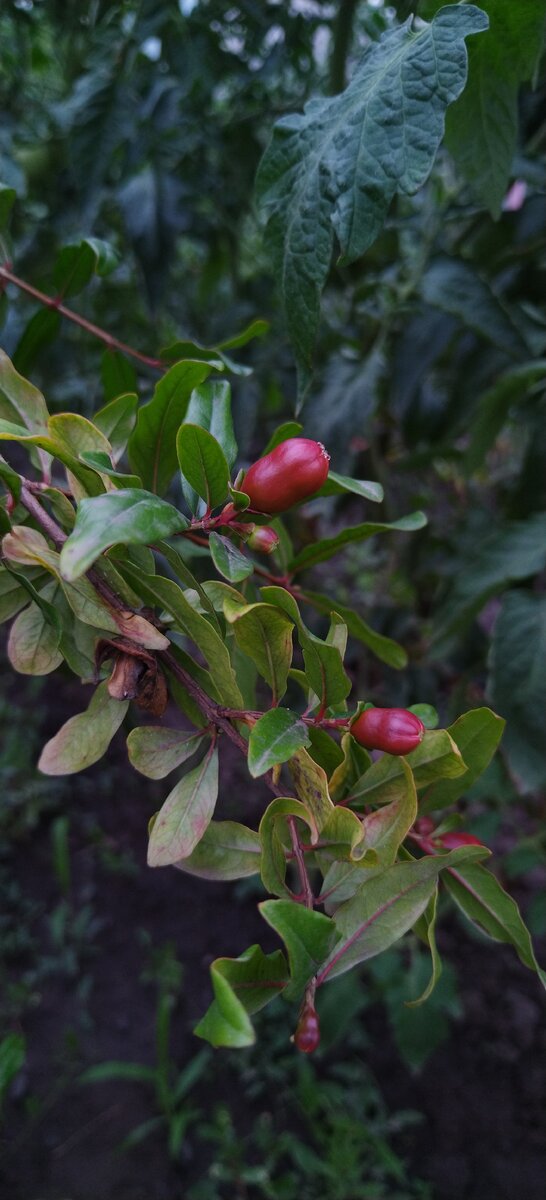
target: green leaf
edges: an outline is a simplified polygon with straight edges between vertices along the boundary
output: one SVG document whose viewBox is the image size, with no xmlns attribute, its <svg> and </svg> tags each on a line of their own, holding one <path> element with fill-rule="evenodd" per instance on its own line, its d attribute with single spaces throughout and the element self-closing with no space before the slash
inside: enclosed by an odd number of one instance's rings
<svg viewBox="0 0 546 1200">
<path fill-rule="evenodd" d="M 96 1064 L 85 1070 L 79 1077 L 79 1082 L 86 1085 L 92 1083 L 99 1083 L 115 1081 L 154 1083 L 156 1078 L 154 1068 L 147 1067 L 141 1063 L 133 1063 L 124 1061 L 112 1060 L 107 1062 Z"/>
<path fill-rule="evenodd" d="M 123 354 L 118 351 L 106 349 L 103 354 L 101 361 L 101 376 L 105 398 L 107 402 L 104 408 L 93 418 L 106 435 L 112 441 L 109 431 L 102 424 L 102 416 L 110 407 L 110 403 L 118 399 L 135 398 L 135 417 L 136 419 L 137 396 L 137 377 L 135 368 L 130 360 Z M 101 422 L 97 421 L 101 416 Z"/>
<path fill-rule="evenodd" d="M 519 85 L 532 77 L 538 65 L 544 41 L 544 0 L 517 0 L 481 0 L 481 6 L 489 16 L 490 29 L 469 47 L 469 69 L 467 86 L 448 115 L 446 126 L 446 142 L 459 168 L 480 202 L 486 206 L 494 218 L 500 215 L 502 201 L 508 184 L 517 141 L 518 117 L 517 105 Z"/>
<path fill-rule="evenodd" d="M 326 773 L 311 757 L 305 749 L 301 748 L 289 759 L 289 770 L 293 780 L 296 793 L 311 814 L 318 830 L 320 832 L 331 815 L 333 806 L 329 793 Z"/>
<path fill-rule="evenodd" d="M 506 522 L 501 528 L 481 535 L 475 546 L 465 549 L 464 557 L 451 560 L 449 576 L 453 582 L 436 614 L 434 642 L 438 643 L 450 637 L 456 630 L 464 628 L 480 610 L 488 598 L 504 589 L 508 583 L 526 579 L 540 572 L 546 564 L 546 513 L 537 512 L 525 520 Z"/>
<path fill-rule="evenodd" d="M 47 434 L 48 426 L 48 411 L 42 394 L 16 371 L 7 355 L 0 349 L 0 419 L 20 426 L 32 433 Z"/>
<path fill-rule="evenodd" d="M 356 541 L 363 541 L 379 533 L 392 531 L 409 532 L 414 532 L 424 527 L 427 523 L 427 519 L 424 513 L 418 511 L 391 523 L 372 523 L 368 522 L 351 527 L 347 527 L 340 533 L 329 538 L 320 540 L 305 548 L 293 559 L 289 565 L 290 572 L 297 572 L 329 559 L 346 545 Z"/>
<path fill-rule="evenodd" d="M 8 620 L 28 603 L 28 591 L 22 584 L 20 573 L 0 565 L 0 624 Z M 39 569 L 32 568 L 25 573 L 27 580 L 32 579 L 35 583 L 47 579 L 47 575 Z"/>
<path fill-rule="evenodd" d="M 95 274 L 102 276 L 108 275 L 119 264 L 119 256 L 107 242 L 94 238 L 86 238 L 77 243 L 72 243 L 62 248 L 57 258 L 53 271 L 53 282 L 58 294 L 64 298 L 75 295 L 84 289 Z"/>
<path fill-rule="evenodd" d="M 274 708 L 262 716 L 251 729 L 248 751 L 248 768 L 251 775 L 256 778 L 264 774 L 273 766 L 287 761 L 299 748 L 311 744 L 306 725 L 297 715 L 284 708 Z"/>
<path fill-rule="evenodd" d="M 127 443 L 135 425 L 137 417 L 138 401 L 136 393 L 132 392 L 120 394 L 116 394 L 104 407 L 94 414 L 93 421 L 96 426 L 108 440 L 112 448 L 112 458 L 115 464 L 126 449 Z"/>
<path fill-rule="evenodd" d="M 236 681 L 228 650 L 225 642 L 208 620 L 196 611 L 186 598 L 181 588 L 172 581 L 159 576 L 144 574 L 128 563 L 120 565 L 120 571 L 147 604 L 154 605 L 167 610 L 172 616 L 178 629 L 191 639 L 204 655 L 218 692 L 220 702 L 233 707 L 240 708 L 243 702 Z"/>
<path fill-rule="evenodd" d="M 420 812 L 425 813 L 441 807 L 453 804 L 463 795 L 468 792 L 474 783 L 483 773 L 493 757 L 503 733 L 505 722 L 488 708 L 481 708 L 469 712 L 460 717 L 447 731 L 459 750 L 467 769 L 464 773 L 455 778 L 443 779 L 435 783 L 427 790 L 420 803 Z"/>
<path fill-rule="evenodd" d="M 525 399 L 536 384 L 542 385 L 546 372 L 546 360 L 542 359 L 512 367 L 498 378 L 492 387 L 481 395 L 470 431 L 470 441 L 464 456 L 465 473 L 469 476 L 479 469 L 506 422 L 511 408 L 517 401 Z"/>
<path fill-rule="evenodd" d="M 395 193 L 414 194 L 429 175 L 444 129 L 445 108 L 460 95 L 466 81 L 467 57 L 464 38 L 487 27 L 487 17 L 470 3 L 441 9 L 431 24 L 413 30 L 411 21 L 388 30 L 365 51 L 347 89 L 340 96 L 308 102 L 303 116 L 289 115 L 278 121 L 257 173 L 258 204 L 269 222 L 269 238 L 287 321 L 298 361 L 301 392 L 307 388 L 319 316 L 320 296 L 329 270 L 335 231 L 345 264 L 359 258 L 378 236 Z"/>
<path fill-rule="evenodd" d="M 334 920 L 341 939 L 319 974 L 319 984 L 382 952 L 403 936 L 416 922 L 427 907 L 435 891 L 439 874 L 445 869 L 486 855 L 485 847 L 467 846 L 442 855 L 424 857 L 417 861 L 397 863 L 367 878 L 356 894 L 337 909 Z"/>
<path fill-rule="evenodd" d="M 478 863 L 468 863 L 452 868 L 442 878 L 448 890 L 465 915 L 482 931 L 495 940 L 512 945 L 515 949 L 522 963 L 536 972 L 542 984 L 546 988 L 546 972 L 538 966 L 529 933 L 523 921 L 516 902 L 504 891 L 496 878 Z"/>
<path fill-rule="evenodd" d="M 117 543 L 128 544 L 148 544 L 169 536 L 187 526 L 186 518 L 172 506 L 147 491 L 137 488 L 126 488 L 88 499 L 81 500 L 78 506 L 74 530 L 63 546 L 60 560 L 63 577 L 71 582 L 83 575 L 103 551 Z"/>
<path fill-rule="evenodd" d="M 202 837 L 213 815 L 218 795 L 218 752 L 211 748 L 198 766 L 183 777 L 168 796 L 155 820 L 150 836 L 147 861 L 150 868 L 173 864 L 190 855 Z"/>
<path fill-rule="evenodd" d="M 233 628 L 238 646 L 255 664 L 259 672 L 271 688 L 274 702 L 278 702 L 285 693 L 288 674 L 292 659 L 292 633 L 293 623 L 287 616 L 272 605 L 259 603 L 247 605 L 227 598 L 224 602 L 224 613 L 227 621 Z"/>
<path fill-rule="evenodd" d="M 230 582 L 239 582 L 246 578 L 253 573 L 254 565 L 233 543 L 230 539 L 214 532 L 209 535 L 209 546 L 212 559 L 217 571 Z"/>
<path fill-rule="evenodd" d="M 362 852 L 372 849 L 376 852 L 378 864 L 388 866 L 395 862 L 399 848 L 416 820 L 417 814 L 417 797 L 415 784 L 410 766 L 402 757 L 399 762 L 403 772 L 400 790 L 396 798 L 390 803 L 382 806 L 365 817 L 362 826 L 363 831 Z"/>
<path fill-rule="evenodd" d="M 49 602 L 54 598 L 58 590 L 58 585 L 53 582 L 47 584 L 40 599 L 40 604 L 33 602 L 18 615 L 11 628 L 7 648 L 8 656 L 12 666 L 20 673 L 39 676 L 49 674 L 58 667 L 63 660 L 63 655 L 60 649 L 61 628 L 57 612 Z"/>
<path fill-rule="evenodd" d="M 298 421 L 287 421 L 279 426 L 274 432 L 268 442 L 260 457 L 264 457 L 283 442 L 294 437 L 300 436 L 303 430 L 303 426 Z"/>
<path fill-rule="evenodd" d="M 425 910 L 416 922 L 413 931 L 429 947 L 431 958 L 431 974 L 428 982 L 420 996 L 413 1000 L 404 1001 L 408 1008 L 416 1008 L 426 1002 L 434 990 L 442 972 L 442 962 L 437 948 L 435 934 L 438 894 L 436 890 Z"/>
<path fill-rule="evenodd" d="M 330 470 L 327 481 L 319 491 L 316 496 L 326 496 L 344 494 L 353 494 L 375 503 L 381 503 L 384 498 L 384 490 L 380 484 L 372 481 L 360 480 L 338 474 Z"/>
<path fill-rule="evenodd" d="M 162 779 L 192 756 L 202 744 L 203 738 L 199 733 L 188 733 L 182 730 L 151 726 L 135 727 L 128 735 L 127 746 L 130 764 L 137 770 L 148 778 L 156 780 Z"/>
<path fill-rule="evenodd" d="M 370 857 L 362 846 L 364 835 L 363 824 L 356 814 L 349 809 L 336 805 L 331 811 L 320 832 L 320 849 L 315 852 L 316 860 L 322 870 L 335 860 L 347 860 L 353 862 L 360 862 L 364 856 Z M 377 861 L 377 857 L 374 853 L 373 858 L 374 866 Z"/>
<path fill-rule="evenodd" d="M 520 358 L 528 353 L 525 341 L 519 327 L 506 304 L 496 295 L 487 281 L 480 276 L 471 264 L 460 259 L 446 257 L 432 261 L 421 281 L 421 294 L 426 303 L 435 311 L 441 311 L 457 318 L 464 325 L 513 358 Z"/>
<path fill-rule="evenodd" d="M 0 183 L 0 229 L 4 229 L 7 225 L 10 217 L 13 206 L 17 197 L 16 190 L 9 186 Z"/>
<path fill-rule="evenodd" d="M 152 399 L 139 409 L 136 425 L 129 439 L 128 452 L 131 468 L 142 480 L 146 488 L 161 495 L 165 493 L 177 467 L 176 434 L 185 417 L 191 394 L 194 388 L 205 380 L 210 372 L 210 367 L 205 363 L 183 361 L 174 365 L 156 385 Z"/>
<path fill-rule="evenodd" d="M 120 489 L 125 488 L 141 488 L 142 482 L 138 476 L 124 473 L 117 470 L 112 461 L 112 456 L 103 452 L 88 452 L 80 453 L 79 458 L 84 464 L 89 466 L 100 474 L 102 478 L 106 477 L 112 481 L 116 488 Z"/>
<path fill-rule="evenodd" d="M 318 840 L 318 829 L 313 816 L 305 804 L 291 797 L 279 797 L 270 802 L 261 819 L 259 831 L 261 850 L 260 872 L 264 886 L 269 893 L 282 896 L 290 893 L 285 881 L 287 866 L 285 844 L 289 838 L 287 822 L 287 817 L 294 817 L 302 821 L 308 826 L 313 844 Z"/>
<path fill-rule="evenodd" d="M 407 666 L 408 657 L 405 649 L 392 639 L 375 631 L 364 621 L 362 617 L 350 608 L 335 602 L 335 608 L 346 624 L 350 635 L 366 645 L 381 661 L 398 670 L 402 669 Z M 328 615 L 332 612 L 333 601 L 327 596 L 306 589 L 302 594 L 302 598 L 320 612 Z"/>
<path fill-rule="evenodd" d="M 546 596 L 522 590 L 513 590 L 505 594 L 494 628 L 491 651 L 489 691 L 493 704 L 506 719 L 507 723 L 503 745 L 512 770 L 524 791 L 539 792 L 546 782 L 546 769 L 544 729 L 544 716 L 546 709 Z"/>
<path fill-rule="evenodd" d="M 234 432 L 231 411 L 231 385 L 225 380 L 213 380 L 196 387 L 192 393 L 184 423 L 197 425 L 209 432 L 220 445 L 230 469 L 234 467 L 238 450 Z"/>
<path fill-rule="evenodd" d="M 332 797 L 336 802 L 349 795 L 359 779 L 371 767 L 371 759 L 369 754 L 352 736 L 349 732 L 344 732 L 341 739 L 342 760 L 336 767 L 329 780 L 329 790 Z"/>
<path fill-rule="evenodd" d="M 361 778 L 357 781 L 352 790 L 352 802 L 360 807 L 370 804 L 385 804 L 395 800 L 404 793 L 406 785 L 404 763 L 411 768 L 418 790 L 439 779 L 455 779 L 466 773 L 466 765 L 456 744 L 446 730 L 427 730 L 419 746 L 404 758 L 385 754 L 374 762 Z"/>
<path fill-rule="evenodd" d="M 337 646 L 323 641 L 310 632 L 303 622 L 295 599 L 283 588 L 272 586 L 262 588 L 261 593 L 265 600 L 275 605 L 287 615 L 297 627 L 298 637 L 303 653 L 305 669 L 305 678 L 314 696 L 309 699 L 313 707 L 318 704 L 325 709 L 336 706 L 344 701 L 351 689 L 351 683 L 343 667 L 342 657 Z M 339 622 L 339 614 L 333 612 L 330 603 L 328 611 L 334 623 Z"/>
<path fill-rule="evenodd" d="M 259 873 L 261 850 L 259 835 L 254 831 L 241 824 L 231 821 L 211 821 L 201 840 L 190 856 L 174 864 L 178 869 L 201 878 L 213 881 L 228 881 L 248 877 Z"/>
<path fill-rule="evenodd" d="M 59 312 L 53 309 L 44 308 L 37 311 L 27 324 L 16 346 L 13 357 L 14 367 L 24 375 L 30 370 L 41 351 L 55 340 L 61 325 L 61 318 Z"/>
<path fill-rule="evenodd" d="M 221 958 L 214 961 L 210 968 L 215 999 L 208 1011 L 195 1028 L 194 1033 L 214 1045 L 233 1048 L 251 1045 L 255 1040 L 255 1035 L 248 1015 L 258 1011 L 278 995 L 285 985 L 288 972 L 286 961 L 280 950 L 266 956 L 258 945 L 253 945 L 237 959 Z"/>
<path fill-rule="evenodd" d="M 426 729 L 432 730 L 438 727 L 439 721 L 439 717 L 437 711 L 432 705 L 425 703 L 419 703 L 409 706 L 408 710 L 418 716 Z"/>
<path fill-rule="evenodd" d="M 22 485 L 21 478 L 17 472 L 6 462 L 4 458 L 0 454 L 0 477 L 8 490 L 16 500 L 19 500 Z"/>
<path fill-rule="evenodd" d="M 106 751 L 114 735 L 120 727 L 129 706 L 128 702 L 115 700 L 109 697 L 106 680 L 96 688 L 86 711 L 70 718 L 61 728 L 55 736 L 47 742 L 43 749 L 37 766 L 41 772 L 48 775 L 63 775 L 75 773 L 85 769 L 100 759 Z"/>
<path fill-rule="evenodd" d="M 290 900 L 280 899 L 263 901 L 258 905 L 261 914 L 270 926 L 279 934 L 287 948 L 290 970 L 290 982 L 284 993 L 286 999 L 298 999 L 306 985 L 317 972 L 327 956 L 336 938 L 336 929 L 331 919 L 323 914 L 307 908 Z"/>
<path fill-rule="evenodd" d="M 198 425 L 184 423 L 177 432 L 176 443 L 178 459 L 181 471 L 185 479 L 199 496 L 206 502 L 208 512 L 225 501 L 228 495 L 229 469 L 223 450 L 213 435 Z"/>
</svg>

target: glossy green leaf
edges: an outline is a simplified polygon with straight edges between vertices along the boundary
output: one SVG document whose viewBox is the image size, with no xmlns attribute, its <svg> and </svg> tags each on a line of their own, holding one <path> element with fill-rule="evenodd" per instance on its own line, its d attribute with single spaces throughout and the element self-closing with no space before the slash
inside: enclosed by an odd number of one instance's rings
<svg viewBox="0 0 546 1200">
<path fill-rule="evenodd" d="M 368 522 L 355 526 L 346 528 L 338 534 L 318 541 L 302 550 L 292 561 L 289 567 L 290 571 L 295 572 L 308 568 L 329 559 L 345 546 L 353 542 L 365 540 L 379 533 L 386 532 L 414 532 L 424 527 L 427 523 L 427 519 L 424 513 L 418 511 L 391 523 L 374 523 Z"/>
<path fill-rule="evenodd" d="M 306 725 L 296 714 L 285 708 L 273 708 L 262 716 L 251 729 L 248 750 L 248 768 L 251 775 L 256 778 L 264 774 L 274 765 L 285 762 L 300 748 L 309 745 L 310 740 Z"/>
<path fill-rule="evenodd" d="M 18 615 L 11 628 L 7 648 L 8 657 L 14 669 L 20 673 L 39 676 L 49 674 L 58 667 L 64 659 L 60 648 L 61 628 L 58 613 L 53 604 L 58 590 L 58 585 L 54 582 L 49 582 L 38 595 L 30 583 L 25 581 L 26 586 L 31 589 L 36 599 Z"/>
<path fill-rule="evenodd" d="M 542 984 L 546 988 L 546 972 L 538 966 L 530 936 L 514 899 L 505 892 L 496 878 L 478 863 L 465 863 L 449 869 L 442 878 L 448 890 L 465 915 L 492 939 L 512 945 L 525 966 L 536 972 Z"/>
<path fill-rule="evenodd" d="M 120 472 L 113 464 L 113 456 L 103 452 L 93 451 L 95 452 L 84 451 L 78 456 L 82 462 L 101 474 L 101 478 L 105 476 L 119 489 L 124 488 L 141 488 L 142 482 L 138 476 Z"/>
<path fill-rule="evenodd" d="M 22 585 L 17 572 L 8 570 L 0 564 L 0 623 L 7 621 L 28 604 L 28 592 Z M 25 574 L 34 581 L 47 579 L 47 575 L 38 568 L 32 568 Z"/>
<path fill-rule="evenodd" d="M 330 470 L 326 482 L 317 494 L 319 496 L 327 496 L 343 494 L 354 494 L 374 503 L 382 503 L 384 496 L 384 490 L 380 484 L 372 481 L 360 480 L 336 473 Z"/>
<path fill-rule="evenodd" d="M 279 797 L 270 802 L 261 819 L 259 831 L 261 850 L 260 872 L 265 889 L 274 895 L 283 896 L 290 894 L 286 881 L 287 862 L 285 847 L 291 847 L 287 818 L 296 818 L 309 827 L 311 841 L 316 842 L 319 836 L 317 826 L 313 816 L 304 803 L 291 797 Z"/>
<path fill-rule="evenodd" d="M 77 511 L 75 527 L 61 550 L 61 569 L 64 578 L 71 582 L 80 577 L 95 561 L 104 550 L 117 543 L 148 544 L 173 534 L 187 525 L 186 518 L 173 507 L 147 491 L 136 488 L 126 488 L 90 499 L 80 501 Z"/>
<path fill-rule="evenodd" d="M 335 606 L 336 611 L 346 623 L 350 635 L 354 637 L 368 647 L 379 659 L 395 669 L 403 669 L 407 664 L 408 659 L 406 650 L 394 640 L 381 634 L 374 630 L 364 621 L 362 617 L 349 607 L 339 604 L 336 599 Z M 332 612 L 333 601 L 327 596 L 306 589 L 302 593 L 302 599 L 310 604 L 318 611 L 328 615 Z"/>
<path fill-rule="evenodd" d="M 209 537 L 209 547 L 213 563 L 219 573 L 230 582 L 238 583 L 253 573 L 254 566 L 247 556 L 238 549 L 230 539 L 222 535 L 212 532 Z"/>
<path fill-rule="evenodd" d="M 279 426 L 274 432 L 268 442 L 260 457 L 264 457 L 283 442 L 291 438 L 300 436 L 303 431 L 303 427 L 298 421 L 287 421 Z"/>
<path fill-rule="evenodd" d="M 18 500 L 20 496 L 21 486 L 21 479 L 19 475 L 0 454 L 0 477 L 8 490 L 14 498 Z"/>
<path fill-rule="evenodd" d="M 43 397 L 39 390 L 26 380 L 16 371 L 7 355 L 0 349 L 0 419 L 13 423 L 22 427 L 32 433 L 47 433 L 48 425 L 48 411 Z"/>
<path fill-rule="evenodd" d="M 144 487 L 161 495 L 165 493 L 177 468 L 176 435 L 181 424 L 185 417 L 191 394 L 194 388 L 204 381 L 210 372 L 210 367 L 205 363 L 183 361 L 174 365 L 156 385 L 152 399 L 139 409 L 136 425 L 129 439 L 128 452 L 131 469 L 142 479 Z"/>
<path fill-rule="evenodd" d="M 174 864 L 179 869 L 189 874 L 212 881 L 230 881 L 258 874 L 260 870 L 261 845 L 258 833 L 237 822 L 229 821 L 212 821 L 208 826 L 202 838 L 190 856 Z"/>
<path fill-rule="evenodd" d="M 281 289 L 286 319 L 300 368 L 300 391 L 307 387 L 319 315 L 320 295 L 329 271 L 335 234 L 345 263 L 359 258 L 374 241 L 382 227 L 395 193 L 412 194 L 426 181 L 443 135 L 445 108 L 457 98 L 464 86 L 467 72 L 466 37 L 487 28 L 487 17 L 477 8 L 467 3 L 443 8 L 430 24 L 414 29 L 411 21 L 390 29 L 370 45 L 362 57 L 346 90 L 341 95 L 309 101 L 302 116 L 292 114 L 279 120 L 259 168 L 257 183 L 258 202 L 269 223 L 269 242 Z"/>
<path fill-rule="evenodd" d="M 94 420 L 106 435 L 112 441 L 110 433 L 107 426 L 110 418 L 110 411 L 116 413 L 116 407 L 111 409 L 111 403 L 119 399 L 125 400 L 134 398 L 134 414 L 136 419 L 137 397 L 137 375 L 134 365 L 128 357 L 118 351 L 106 349 L 103 354 L 101 361 L 101 377 L 106 403 L 104 407 L 94 416 Z"/>
<path fill-rule="evenodd" d="M 106 276 L 119 264 L 119 258 L 113 247 L 103 240 L 95 238 L 86 238 L 78 242 L 67 245 L 61 249 L 53 270 L 53 281 L 58 294 L 64 298 L 78 294 L 89 282 L 94 275 Z"/>
<path fill-rule="evenodd" d="M 122 723 L 128 708 L 128 702 L 115 700 L 109 697 L 106 680 L 96 688 L 86 711 L 70 718 L 61 728 L 55 736 L 47 742 L 43 749 L 37 766 L 41 772 L 48 775 L 63 775 L 75 773 L 85 769 L 100 759 L 106 751 L 114 735 Z"/>
<path fill-rule="evenodd" d="M 301 800 L 312 815 L 317 828 L 320 832 L 331 814 L 333 806 L 328 789 L 328 783 L 325 772 L 311 757 L 305 748 L 301 748 L 294 753 L 289 761 L 289 769 L 297 796 Z"/>
<path fill-rule="evenodd" d="M 351 690 L 351 683 L 343 667 L 342 657 L 337 647 L 317 637 L 309 631 L 303 622 L 295 599 L 283 588 L 275 586 L 261 588 L 261 595 L 288 615 L 297 628 L 298 638 L 303 652 L 306 680 L 316 699 L 310 698 L 313 707 L 317 704 L 324 709 L 337 706 L 343 702 Z M 330 616 L 336 619 L 338 614 L 333 614 L 331 604 L 328 611 Z"/>
<path fill-rule="evenodd" d="M 133 728 L 126 739 L 130 764 L 142 774 L 151 779 L 158 780 L 165 777 L 192 756 L 202 744 L 202 734 L 158 726 L 143 726 Z"/>
<path fill-rule="evenodd" d="M 470 711 L 462 716 L 446 731 L 458 748 L 466 766 L 466 771 L 455 778 L 444 778 L 433 784 L 425 793 L 420 802 L 420 811 L 424 813 L 453 804 L 468 791 L 489 765 L 502 736 L 505 725 L 505 721 L 486 707 Z"/>
<path fill-rule="evenodd" d="M 231 388 L 229 383 L 224 379 L 208 381 L 195 388 L 191 396 L 184 423 L 197 425 L 208 431 L 216 439 L 224 454 L 229 468 L 233 469 L 237 456 L 237 449 L 231 412 Z"/>
<path fill-rule="evenodd" d="M 368 753 L 349 732 L 344 732 L 341 739 L 342 760 L 336 767 L 329 780 L 329 788 L 331 796 L 336 802 L 351 794 L 352 790 L 359 779 L 371 767 L 371 759 Z"/>
<path fill-rule="evenodd" d="M 331 919 L 323 914 L 286 899 L 262 901 L 258 906 L 261 914 L 270 926 L 277 932 L 284 942 L 287 950 L 290 969 L 290 982 L 284 992 L 286 999 L 297 999 L 323 963 L 337 937 L 337 930 Z"/>
<path fill-rule="evenodd" d="M 218 795 L 218 752 L 214 749 L 207 753 L 200 764 L 181 779 L 166 799 L 153 825 L 148 846 L 148 866 L 155 867 L 171 865 L 190 855 L 202 837 L 213 815 Z"/>
<path fill-rule="evenodd" d="M 206 1014 L 194 1029 L 196 1035 L 208 1041 L 214 1046 L 236 1048 L 253 1044 L 256 1038 L 248 1015 L 258 1011 L 278 995 L 285 986 L 288 970 L 284 956 L 280 950 L 266 956 L 258 945 L 254 945 L 237 959 L 222 958 L 215 960 L 210 969 L 215 1000 Z"/>
<path fill-rule="evenodd" d="M 185 479 L 193 489 L 206 503 L 207 511 L 215 508 L 227 499 L 229 478 L 229 467 L 221 446 L 213 435 L 198 425 L 185 423 L 178 430 L 176 441 L 178 459 L 181 471 Z"/>
<path fill-rule="evenodd" d="M 466 770 L 466 765 L 456 744 L 445 730 L 427 730 L 419 746 L 404 758 L 385 754 L 373 763 L 369 769 L 357 782 L 352 789 L 352 801 L 360 807 L 364 805 L 389 803 L 399 797 L 406 790 L 404 761 L 411 769 L 418 789 L 439 779 L 455 779 L 464 774 Z"/>
<path fill-rule="evenodd" d="M 319 984 L 382 952 L 399 939 L 414 925 L 429 903 L 435 891 L 439 874 L 445 869 L 487 855 L 485 849 L 477 846 L 467 846 L 443 855 L 425 857 L 417 861 L 397 863 L 367 878 L 356 894 L 337 909 L 334 920 L 341 939 L 319 974 Z"/>
<path fill-rule="evenodd" d="M 13 356 L 13 364 L 18 371 L 25 375 L 31 370 L 39 354 L 54 341 L 58 334 L 61 326 L 61 316 L 55 309 L 41 308 L 35 313 L 26 326 L 16 346 Z"/>
<path fill-rule="evenodd" d="M 428 982 L 421 995 L 412 1000 L 406 1000 L 406 1006 L 410 1008 L 418 1007 L 427 1001 L 434 989 L 441 975 L 442 969 L 441 959 L 437 947 L 435 934 L 438 894 L 436 890 L 424 911 L 418 919 L 413 928 L 414 933 L 429 947 L 431 958 L 431 974 Z"/>
<path fill-rule="evenodd" d="M 415 784 L 410 766 L 402 757 L 399 762 L 403 772 L 399 794 L 393 801 L 369 813 L 363 820 L 363 851 L 373 849 L 377 855 L 377 861 L 382 865 L 388 866 L 395 862 L 399 848 L 417 818 L 417 797 Z"/>
<path fill-rule="evenodd" d="M 224 602 L 224 613 L 228 622 L 232 627 L 239 648 L 253 660 L 259 672 L 271 688 L 274 701 L 278 702 L 285 693 L 288 674 L 292 658 L 292 621 L 272 605 L 258 603 L 249 605 L 236 602 L 228 598 Z"/>
</svg>

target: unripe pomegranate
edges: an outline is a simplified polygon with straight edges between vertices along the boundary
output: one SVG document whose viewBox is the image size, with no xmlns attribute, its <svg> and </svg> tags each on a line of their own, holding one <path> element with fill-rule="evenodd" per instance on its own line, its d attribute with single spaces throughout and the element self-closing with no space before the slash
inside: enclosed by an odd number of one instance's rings
<svg viewBox="0 0 546 1200">
<path fill-rule="evenodd" d="M 294 1037 L 294 1042 L 297 1048 L 302 1052 L 308 1054 L 314 1052 L 318 1047 L 320 1040 L 320 1032 L 318 1015 L 313 1005 L 309 1003 L 305 1003 L 301 1011 Z"/>
<path fill-rule="evenodd" d="M 287 510 L 295 504 L 308 498 L 318 491 L 327 479 L 330 457 L 321 443 L 305 438 L 292 438 L 281 443 L 263 458 L 251 465 L 240 487 L 250 499 L 250 507 L 256 511 L 266 513 L 279 513 Z"/>
<path fill-rule="evenodd" d="M 274 529 L 269 526 L 255 526 L 247 541 L 248 546 L 253 550 L 261 553 L 268 554 L 272 553 L 278 546 L 280 540 L 278 535 Z"/>
<path fill-rule="evenodd" d="M 407 710 L 399 708 L 371 708 L 363 711 L 351 727 L 351 732 L 357 741 L 367 749 L 380 750 L 393 755 L 406 755 L 417 747 L 422 740 L 425 730 L 424 725 L 416 715 Z"/>
<path fill-rule="evenodd" d="M 484 845 L 481 841 L 473 835 L 462 831 L 453 830 L 442 834 L 437 840 L 445 849 L 450 850 L 456 849 L 462 846 L 471 845 Z"/>
</svg>

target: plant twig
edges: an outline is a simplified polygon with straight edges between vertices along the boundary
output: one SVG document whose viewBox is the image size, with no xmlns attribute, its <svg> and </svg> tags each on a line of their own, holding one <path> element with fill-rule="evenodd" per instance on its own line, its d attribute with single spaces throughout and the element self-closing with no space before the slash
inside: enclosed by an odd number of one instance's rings
<svg viewBox="0 0 546 1200">
<path fill-rule="evenodd" d="M 165 370 L 169 364 L 163 360 L 145 355 L 118 339 L 111 334 L 65 306 L 59 297 L 52 297 L 42 292 L 14 274 L 6 264 L 0 266 L 0 282 L 10 283 L 31 296 L 46 308 L 57 311 L 60 315 L 81 327 L 88 333 L 100 340 L 111 350 L 116 350 L 137 360 L 144 365 L 156 370 Z"/>
</svg>

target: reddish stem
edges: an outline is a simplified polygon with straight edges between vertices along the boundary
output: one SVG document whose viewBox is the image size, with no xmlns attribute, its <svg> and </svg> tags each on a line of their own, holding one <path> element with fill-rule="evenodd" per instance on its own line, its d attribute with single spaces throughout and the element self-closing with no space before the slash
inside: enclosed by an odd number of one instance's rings
<svg viewBox="0 0 546 1200">
<path fill-rule="evenodd" d="M 56 310 L 59 314 L 82 328 L 88 333 L 102 341 L 109 349 L 116 350 L 136 359 L 143 364 L 157 370 L 164 370 L 170 365 L 163 360 L 144 355 L 64 305 L 59 297 L 52 297 L 40 291 L 17 276 L 5 264 L 0 267 L 0 281 L 9 282 L 32 297 L 45 307 L 52 310 Z"/>
</svg>

